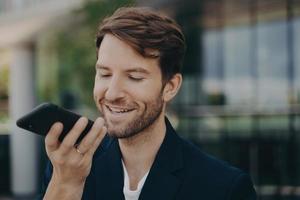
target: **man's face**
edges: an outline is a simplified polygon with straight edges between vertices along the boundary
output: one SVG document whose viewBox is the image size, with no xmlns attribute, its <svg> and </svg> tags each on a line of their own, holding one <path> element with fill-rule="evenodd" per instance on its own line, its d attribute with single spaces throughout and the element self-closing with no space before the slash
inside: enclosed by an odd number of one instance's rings
<svg viewBox="0 0 300 200">
<path fill-rule="evenodd" d="M 162 80 L 162 76 L 157 59 L 145 58 L 137 53 L 132 47 L 111 34 L 106 34 L 99 49 L 98 58 L 96 65 L 96 73 L 94 89 L 94 99 L 98 108 L 103 115 L 110 135 L 119 138 L 127 138 L 140 132 L 150 126 L 162 113 L 164 103 L 162 95 L 163 91 Z"/>
</svg>

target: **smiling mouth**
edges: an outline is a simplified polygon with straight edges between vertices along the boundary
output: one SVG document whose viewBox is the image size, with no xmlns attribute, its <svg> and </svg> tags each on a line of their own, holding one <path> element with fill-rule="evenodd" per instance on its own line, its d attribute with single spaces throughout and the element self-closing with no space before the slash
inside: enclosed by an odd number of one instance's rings
<svg viewBox="0 0 300 200">
<path fill-rule="evenodd" d="M 120 114 L 127 113 L 128 113 L 134 110 L 135 109 L 121 108 L 111 107 L 107 105 L 105 105 L 108 110 L 112 113 Z"/>
</svg>

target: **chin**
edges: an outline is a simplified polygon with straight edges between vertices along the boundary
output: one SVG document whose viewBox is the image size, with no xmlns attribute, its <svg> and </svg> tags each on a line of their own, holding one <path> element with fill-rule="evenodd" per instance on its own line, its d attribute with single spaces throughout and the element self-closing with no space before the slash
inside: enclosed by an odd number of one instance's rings
<svg viewBox="0 0 300 200">
<path fill-rule="evenodd" d="M 124 130 L 123 132 L 117 131 L 111 130 L 113 131 L 108 131 L 108 135 L 111 137 L 113 137 L 119 139 L 123 139 L 130 138 L 138 134 L 138 132 L 136 133 L 130 132 L 132 133 L 124 133 Z"/>
</svg>

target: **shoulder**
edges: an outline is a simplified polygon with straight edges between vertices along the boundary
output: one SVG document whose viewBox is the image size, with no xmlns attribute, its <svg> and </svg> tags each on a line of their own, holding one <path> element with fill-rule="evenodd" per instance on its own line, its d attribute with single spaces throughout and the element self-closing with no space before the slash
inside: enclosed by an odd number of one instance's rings
<svg viewBox="0 0 300 200">
<path fill-rule="evenodd" d="M 242 171 L 226 162 L 215 157 L 207 153 L 202 151 L 199 147 L 196 146 L 190 142 L 184 139 L 180 138 L 182 146 L 183 158 L 185 166 L 185 167 L 189 168 L 195 173 L 201 173 L 201 175 L 204 170 L 208 176 L 213 174 L 215 177 L 216 175 L 221 176 L 225 178 L 228 176 L 233 176 L 231 175 L 242 173 Z"/>
<path fill-rule="evenodd" d="M 256 199 L 256 196 L 252 181 L 249 175 L 243 171 L 233 166 L 228 163 L 217 158 L 204 152 L 190 142 L 184 139 L 180 138 L 182 148 L 183 162 L 184 168 L 182 176 L 184 180 L 184 185 L 189 189 L 191 193 L 198 192 L 202 189 L 202 193 L 207 195 L 212 199 L 247 199 L 252 200 Z"/>
</svg>

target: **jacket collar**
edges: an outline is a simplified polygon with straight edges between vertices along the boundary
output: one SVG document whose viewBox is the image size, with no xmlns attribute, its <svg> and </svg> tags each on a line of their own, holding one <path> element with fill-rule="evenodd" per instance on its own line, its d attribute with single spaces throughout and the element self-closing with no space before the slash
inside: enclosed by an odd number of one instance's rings
<svg viewBox="0 0 300 200">
<path fill-rule="evenodd" d="M 157 199 L 155 200 L 163 199 L 165 200 L 174 199 L 179 186 L 181 182 L 180 178 L 175 173 L 183 167 L 182 150 L 180 140 L 167 118 L 166 119 L 166 134 L 163 142 L 157 154 L 144 185 L 140 195 L 139 200 L 150 200 Z M 113 139 L 107 151 L 99 158 L 95 162 L 96 194 L 97 199 L 101 199 L 120 200 L 124 199 L 123 192 L 123 184 L 124 180 L 123 175 L 123 170 L 121 160 L 121 153 L 117 139 Z"/>
<path fill-rule="evenodd" d="M 95 159 L 94 170 L 96 186 L 95 189 L 96 195 L 96 199 L 111 200 L 124 200 L 123 191 L 123 181 L 124 183 L 123 174 L 123 170 L 121 160 L 121 152 L 118 143 L 117 139 L 112 139 L 111 143 L 106 152 L 96 160 Z"/>
<path fill-rule="evenodd" d="M 183 161 L 182 150 L 180 140 L 167 118 L 166 119 L 166 125 L 167 129 L 165 138 L 157 154 L 155 159 L 140 195 L 140 200 L 154 200 L 152 199 L 161 200 L 159 199 L 166 200 L 175 199 L 175 197 L 181 182 L 181 180 L 177 173 L 183 166 Z"/>
</svg>

